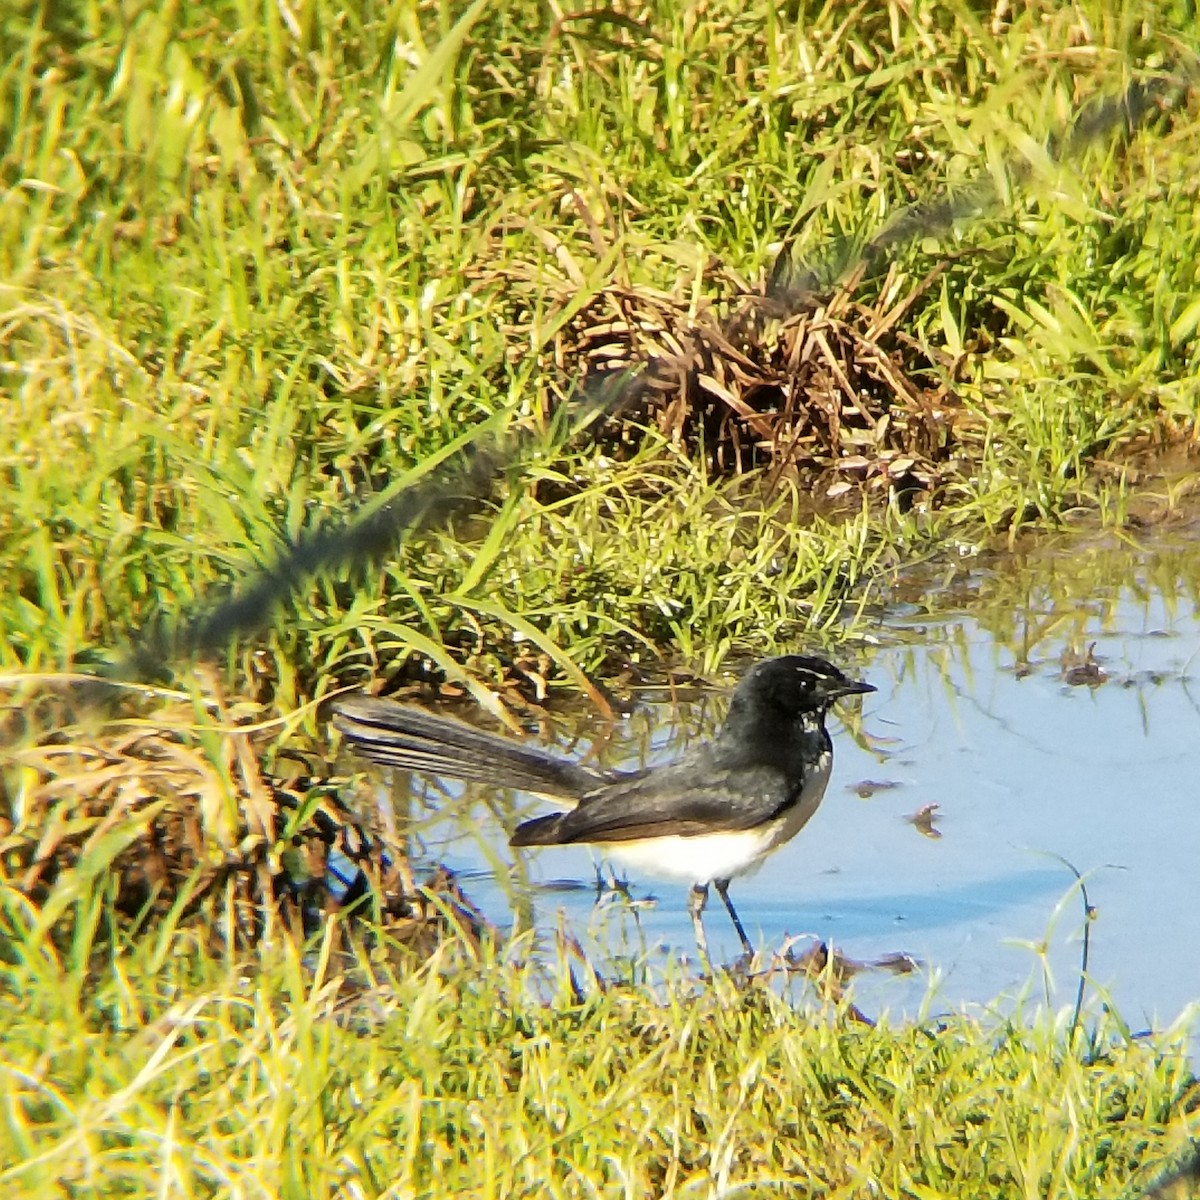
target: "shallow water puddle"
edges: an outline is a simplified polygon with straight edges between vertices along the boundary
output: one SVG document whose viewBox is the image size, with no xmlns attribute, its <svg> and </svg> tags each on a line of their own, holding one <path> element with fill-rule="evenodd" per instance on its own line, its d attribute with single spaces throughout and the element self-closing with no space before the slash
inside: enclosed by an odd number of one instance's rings
<svg viewBox="0 0 1200 1200">
<path fill-rule="evenodd" d="M 934 1007 L 987 1002 L 1031 984 L 1030 1000 L 1072 1005 L 1079 979 L 1083 907 L 1068 861 L 1083 875 L 1092 907 L 1089 975 L 1134 1029 L 1174 1019 L 1200 992 L 1200 653 L 1200 530 L 1192 527 L 1142 541 L 1055 539 L 1026 552 L 907 574 L 878 615 L 861 673 L 880 689 L 846 725 L 834 720 L 835 777 L 813 822 L 751 877 L 735 881 L 731 893 L 755 944 L 778 950 L 788 936 L 813 934 L 857 961 L 907 953 L 925 965 L 911 977 L 869 972 L 855 983 L 859 1003 L 911 1014 L 935 985 Z M 576 937 L 621 953 L 658 948 L 694 955 L 683 887 L 633 878 L 634 908 L 617 896 L 596 905 L 597 858 L 587 850 L 545 850 L 519 859 L 511 886 L 500 817 L 537 808 L 526 799 L 472 797 L 420 825 L 424 853 L 463 873 L 470 896 L 500 923 L 528 900 L 541 927 L 554 928 L 562 916 Z M 640 704 L 596 753 L 603 763 L 629 766 L 671 757 L 721 719 L 725 697 L 707 696 L 687 704 Z M 738 943 L 715 897 L 705 917 L 714 953 L 733 959 Z"/>
</svg>

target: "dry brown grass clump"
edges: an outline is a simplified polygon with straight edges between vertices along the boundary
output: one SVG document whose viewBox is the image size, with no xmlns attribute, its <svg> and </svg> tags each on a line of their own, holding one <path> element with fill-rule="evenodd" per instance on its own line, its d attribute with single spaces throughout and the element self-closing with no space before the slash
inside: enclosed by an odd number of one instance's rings
<svg viewBox="0 0 1200 1200">
<path fill-rule="evenodd" d="M 132 923 L 200 917 L 219 943 L 250 946 L 278 927 L 302 936 L 315 930 L 328 913 L 366 903 L 395 940 L 426 954 L 453 924 L 476 939 L 483 925 L 449 873 L 440 870 L 419 886 L 414 879 L 401 838 L 372 827 L 338 795 L 349 780 L 265 777 L 250 736 L 238 733 L 207 738 L 203 751 L 175 729 L 140 727 L 85 737 L 76 730 L 10 753 L 12 788 L 0 818 L 0 879 L 53 919 L 97 885 L 112 898 L 114 910 Z"/>
<path fill-rule="evenodd" d="M 604 288 L 555 336 L 552 354 L 568 375 L 589 384 L 624 370 L 630 373 L 624 397 L 598 439 L 611 447 L 637 442 L 635 425 L 651 422 L 691 456 L 703 454 L 713 472 L 730 475 L 763 466 L 795 471 L 831 498 L 859 487 L 905 494 L 934 491 L 954 472 L 953 453 L 966 415 L 948 382 L 957 364 L 932 362 L 929 351 L 902 328 L 905 316 L 945 269 L 940 265 L 917 283 L 893 265 L 872 302 L 855 298 L 865 268 L 823 297 L 793 297 L 769 286 L 754 294 L 732 276 L 722 281 L 736 292 L 724 318 L 709 308 L 693 314 L 684 296 L 617 283 Z M 568 305 L 577 280 L 547 272 L 540 277 L 552 307 Z"/>
</svg>

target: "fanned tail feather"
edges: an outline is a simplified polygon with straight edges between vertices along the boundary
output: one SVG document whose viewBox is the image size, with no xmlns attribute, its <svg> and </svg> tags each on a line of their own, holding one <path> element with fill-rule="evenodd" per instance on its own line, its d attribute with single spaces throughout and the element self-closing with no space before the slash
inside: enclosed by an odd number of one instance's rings
<svg viewBox="0 0 1200 1200">
<path fill-rule="evenodd" d="M 465 781 L 521 790 L 571 802 L 612 778 L 604 772 L 567 761 L 547 751 L 472 727 L 464 722 L 391 701 L 362 695 L 347 697 L 336 704 L 332 721 L 357 753 L 380 764 Z"/>
</svg>

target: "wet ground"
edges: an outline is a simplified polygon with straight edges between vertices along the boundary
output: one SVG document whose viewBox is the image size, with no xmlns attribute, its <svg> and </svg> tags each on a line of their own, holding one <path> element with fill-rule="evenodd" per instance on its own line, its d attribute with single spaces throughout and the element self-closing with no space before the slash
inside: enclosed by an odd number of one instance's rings
<svg viewBox="0 0 1200 1200">
<path fill-rule="evenodd" d="M 859 960 L 906 952 L 924 965 L 909 978 L 871 971 L 855 984 L 860 1002 L 870 1011 L 1010 1003 L 1017 994 L 1064 1009 L 1073 1004 L 1079 979 L 1085 911 L 1069 863 L 1083 876 L 1091 908 L 1088 1007 L 1110 1000 L 1133 1030 L 1173 1021 L 1200 994 L 1200 530 L 1192 524 L 1139 537 L 1057 536 L 1004 555 L 967 557 L 907 571 L 881 606 L 867 644 L 841 656 L 880 689 L 834 724 L 835 766 L 826 800 L 810 824 L 755 875 L 735 881 L 731 892 L 754 943 L 778 950 L 789 936 L 812 934 Z M 469 894 L 501 925 L 512 919 L 513 905 L 531 903 L 538 925 L 551 930 L 561 921 L 585 943 L 619 954 L 695 956 L 683 887 L 634 877 L 629 882 L 634 905 L 610 893 L 597 905 L 595 882 L 603 863 L 587 850 L 545 850 L 512 859 L 499 824 L 540 809 L 536 800 L 445 794 L 442 813 L 418 821 L 425 855 L 461 871 Z M 683 704 L 639 702 L 593 752 L 607 765 L 632 766 L 673 756 L 720 721 L 726 696 L 713 693 Z M 732 960 L 738 943 L 715 897 L 706 919 L 714 952 Z M 561 734 L 563 749 L 586 753 L 589 739 Z"/>
</svg>

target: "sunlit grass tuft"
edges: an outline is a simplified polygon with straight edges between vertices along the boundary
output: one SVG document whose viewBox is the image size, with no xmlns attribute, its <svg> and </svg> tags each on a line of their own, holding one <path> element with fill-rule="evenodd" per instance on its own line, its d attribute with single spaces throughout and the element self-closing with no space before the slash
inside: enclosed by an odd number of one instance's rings
<svg viewBox="0 0 1200 1200">
<path fill-rule="evenodd" d="M 1110 136 L 1053 156 L 1079 107 L 1190 62 L 1195 31 L 1169 7 L 1042 6 L 982 15 L 969 5 L 857 10 L 664 4 L 555 16 L 537 5 L 339 5 L 312 0 L 250 14 L 238 3 L 126 13 L 83 3 L 9 11 L 0 19 L 1 83 L 14 104 L 2 161 L 9 187 L 0 206 L 0 382 L 13 401 L 0 438 L 0 564 L 10 585 L 0 606 L 0 666 L 40 672 L 118 654 L 125 635 L 161 614 L 191 614 L 219 589 L 276 559 L 301 534 L 331 525 L 503 409 L 536 426 L 572 386 L 578 321 L 643 290 L 698 316 L 760 281 L 785 246 L 796 266 L 836 272 L 906 204 L 982 183 L 996 198 L 992 210 L 893 250 L 890 276 L 870 272 L 855 295 L 865 303 L 944 273 L 907 311 L 902 328 L 956 415 L 945 478 L 912 525 L 893 519 L 913 498 L 886 493 L 846 522 L 816 516 L 824 481 L 802 479 L 799 503 L 704 475 L 701 452 L 631 432 L 630 461 L 606 465 L 573 448 L 513 471 L 496 498 L 496 526 L 477 522 L 397 548 L 395 562 L 319 580 L 283 608 L 256 674 L 284 709 L 320 692 L 326 671 L 353 680 L 419 659 L 490 684 L 529 648 L 595 672 L 630 654 L 685 656 L 703 666 L 837 631 L 856 610 L 855 589 L 899 555 L 1091 505 L 1114 513 L 1120 491 L 1091 475 L 1096 458 L 1193 434 L 1197 409 L 1195 137 L 1186 88 L 1124 140 Z"/>
<path fill-rule="evenodd" d="M 210 953 L 186 932 L 89 948 L 83 962 L 58 955 L 36 935 L 37 914 L 8 891 L 4 899 L 8 951 L 3 972 L 0 1164 L 7 1195 L 38 1195 L 61 1185 L 86 1195 L 417 1195 L 430 1196 L 713 1195 L 765 1188 L 834 1194 L 1081 1197 L 1120 1193 L 1170 1157 L 1188 1124 L 1189 1070 L 1177 1041 L 1132 1042 L 1101 1018 L 1086 1058 L 1068 1046 L 1060 1023 L 954 1019 L 871 1029 L 802 993 L 698 983 L 672 971 L 651 986 L 612 981 L 579 995 L 559 968 L 523 958 L 524 943 L 501 947 L 448 941 L 421 965 L 360 929 L 356 960 L 338 949 L 347 930 L 336 926 L 304 957 L 286 940 L 251 963 Z"/>
</svg>

